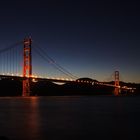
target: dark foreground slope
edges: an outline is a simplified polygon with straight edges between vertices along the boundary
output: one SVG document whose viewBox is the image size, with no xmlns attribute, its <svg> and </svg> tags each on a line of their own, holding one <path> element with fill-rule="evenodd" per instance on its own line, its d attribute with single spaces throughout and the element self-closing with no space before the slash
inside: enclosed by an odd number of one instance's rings
<svg viewBox="0 0 140 140">
<path fill-rule="evenodd" d="M 106 87 L 95 85 L 94 86 L 90 84 L 81 84 L 73 82 L 74 83 L 67 83 L 63 85 L 58 85 L 51 82 L 45 81 L 42 81 L 34 83 L 32 81 L 31 86 L 31 95 L 45 96 L 49 96 L 58 95 L 56 96 L 63 95 L 89 95 L 112 94 L 112 89 L 108 87 Z M 0 81 L 0 96 L 21 96 L 22 94 L 22 81 L 18 79 L 14 80 L 15 79 L 3 79 L 1 80 Z"/>
<path fill-rule="evenodd" d="M 31 85 L 31 95 L 44 96 L 51 96 L 56 95 L 54 96 L 71 95 L 113 95 L 114 88 L 112 87 L 103 86 L 95 84 L 95 85 L 90 84 L 73 82 L 64 84 L 62 85 L 58 85 L 48 81 L 40 81 L 38 82 L 32 82 Z M 0 96 L 21 96 L 22 94 L 22 81 L 19 79 L 1 79 L 0 82 Z M 128 86 L 131 86 L 136 87 L 135 93 L 132 94 L 139 95 L 140 95 L 140 84 L 130 84 L 130 82 Z"/>
<path fill-rule="evenodd" d="M 17 96 L 21 95 L 22 91 L 22 81 L 21 81 L 17 79 L 16 80 L 10 79 L 3 79 L 1 80 L 0 81 L 0 96 Z"/>
<path fill-rule="evenodd" d="M 107 87 L 95 85 L 94 86 L 90 84 L 85 84 L 81 83 L 83 84 L 76 83 L 72 82 L 74 83 L 67 83 L 63 85 L 58 85 L 53 83 L 47 82 L 40 82 L 36 83 L 36 84 L 31 87 L 33 87 L 32 90 L 32 94 L 35 95 L 39 95 L 43 96 L 48 95 L 91 95 L 112 94 L 113 89 L 109 87 Z"/>
</svg>

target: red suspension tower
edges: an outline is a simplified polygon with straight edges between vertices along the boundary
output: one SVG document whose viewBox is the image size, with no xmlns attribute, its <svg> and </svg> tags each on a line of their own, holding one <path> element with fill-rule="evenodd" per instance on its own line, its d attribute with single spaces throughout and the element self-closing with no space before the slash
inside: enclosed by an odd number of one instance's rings
<svg viewBox="0 0 140 140">
<path fill-rule="evenodd" d="M 119 71 L 115 71 L 115 76 L 114 74 L 115 78 L 115 88 L 114 93 L 117 97 L 119 94 L 119 89 L 120 91 L 119 86 Z"/>
<path fill-rule="evenodd" d="M 115 86 L 119 86 L 119 71 L 115 71 Z"/>
<path fill-rule="evenodd" d="M 23 57 L 23 79 L 24 77 L 23 82 L 23 87 L 22 96 L 29 96 L 30 94 L 30 79 L 31 81 L 30 77 L 32 76 L 32 61 L 31 57 L 32 59 L 31 55 L 32 57 L 31 52 L 31 45 L 32 41 L 31 38 L 25 38 L 24 41 Z"/>
</svg>

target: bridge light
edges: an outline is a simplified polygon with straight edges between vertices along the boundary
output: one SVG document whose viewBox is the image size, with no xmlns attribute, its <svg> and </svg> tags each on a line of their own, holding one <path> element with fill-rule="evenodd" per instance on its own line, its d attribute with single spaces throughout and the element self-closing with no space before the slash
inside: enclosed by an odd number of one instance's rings
<svg viewBox="0 0 140 140">
<path fill-rule="evenodd" d="M 38 81 L 34 78 L 33 77 L 32 82 L 36 83 Z"/>
</svg>

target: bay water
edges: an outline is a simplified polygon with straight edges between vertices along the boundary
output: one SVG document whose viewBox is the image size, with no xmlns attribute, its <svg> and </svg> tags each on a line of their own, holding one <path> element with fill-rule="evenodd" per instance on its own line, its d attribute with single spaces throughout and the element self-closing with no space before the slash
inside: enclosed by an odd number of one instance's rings
<svg viewBox="0 0 140 140">
<path fill-rule="evenodd" d="M 79 140 L 84 139 L 101 140 L 105 139 L 114 140 L 126 140 L 131 139 L 135 140 L 140 138 L 140 96 L 126 96 L 122 97 L 108 96 L 44 96 L 40 97 L 34 96 L 36 97 L 0 97 L 0 139 L 4 138 L 10 140 Z"/>
</svg>

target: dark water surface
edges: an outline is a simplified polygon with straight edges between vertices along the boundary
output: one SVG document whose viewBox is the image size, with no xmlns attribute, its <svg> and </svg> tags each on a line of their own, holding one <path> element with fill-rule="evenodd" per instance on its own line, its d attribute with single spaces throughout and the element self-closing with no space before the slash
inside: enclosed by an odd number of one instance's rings
<svg viewBox="0 0 140 140">
<path fill-rule="evenodd" d="M 110 140 L 123 140 L 134 139 L 132 140 L 140 139 L 140 97 L 124 97 L 102 96 L 69 96 L 53 97 L 29 97 L 25 98 L 21 97 L 0 97 L 0 136 L 5 136 L 9 138 L 9 140 L 78 140 L 82 139 L 103 140 L 103 139 Z"/>
</svg>

